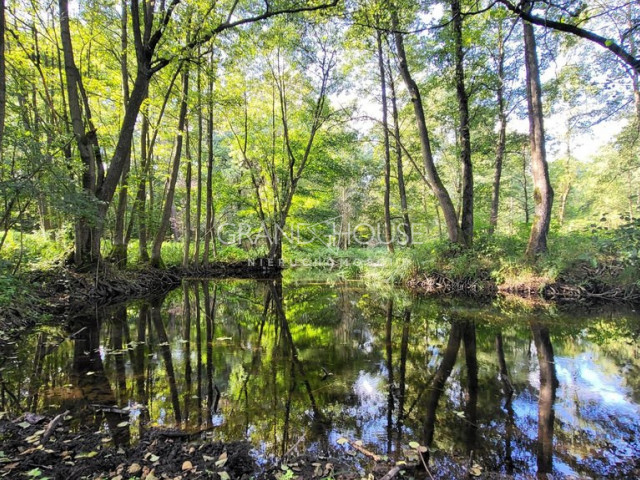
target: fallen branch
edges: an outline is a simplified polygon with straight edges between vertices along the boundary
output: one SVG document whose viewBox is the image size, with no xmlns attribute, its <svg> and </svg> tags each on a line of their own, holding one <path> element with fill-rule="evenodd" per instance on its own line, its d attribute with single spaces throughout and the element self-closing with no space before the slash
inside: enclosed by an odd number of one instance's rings
<svg viewBox="0 0 640 480">
<path fill-rule="evenodd" d="M 403 468 L 399 466 L 395 466 L 380 479 L 381 480 L 390 480 L 394 478 L 402 469 Z"/>
<path fill-rule="evenodd" d="M 58 415 L 49 423 L 44 432 L 39 443 L 43 445 L 47 442 L 54 431 L 62 422 L 65 416 L 71 412 L 67 409 L 66 411 Z"/>
<path fill-rule="evenodd" d="M 361 453 L 371 458 L 376 462 L 378 462 L 381 460 L 381 456 L 378 455 L 368 450 L 361 445 L 360 445 L 356 442 L 349 440 L 349 444 L 356 450 L 357 450 Z"/>
</svg>

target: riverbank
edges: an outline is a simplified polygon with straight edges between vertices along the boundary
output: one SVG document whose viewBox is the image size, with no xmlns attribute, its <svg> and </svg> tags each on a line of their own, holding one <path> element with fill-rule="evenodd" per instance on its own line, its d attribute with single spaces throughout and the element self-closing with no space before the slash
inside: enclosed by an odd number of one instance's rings
<svg viewBox="0 0 640 480">
<path fill-rule="evenodd" d="M 484 262 L 467 263 L 468 268 L 461 270 L 459 257 L 449 261 L 439 260 L 440 271 L 422 271 L 401 256 L 387 263 L 355 262 L 322 269 L 330 279 L 362 279 L 365 283 L 373 280 L 406 286 L 417 295 L 460 295 L 489 298 L 504 294 L 536 298 L 552 302 L 590 305 L 598 303 L 622 303 L 630 305 L 640 305 L 640 287 L 638 282 L 628 283 L 629 270 L 616 261 L 594 267 L 585 262 L 577 262 L 554 277 L 533 270 L 528 266 L 513 266 L 509 272 L 498 272 L 476 267 Z M 207 267 L 187 268 L 173 266 L 163 269 L 147 267 L 118 270 L 106 263 L 97 272 L 80 273 L 64 267 L 57 267 L 49 270 L 28 272 L 13 280 L 11 296 L 0 312 L 0 343 L 39 323 L 54 318 L 57 323 L 78 314 L 87 309 L 165 293 L 179 286 L 184 278 L 271 278 L 280 275 L 281 270 L 259 261 L 214 262 Z M 293 271 L 306 271 L 304 266 Z"/>
<path fill-rule="evenodd" d="M 143 267 L 126 270 L 118 270 L 108 264 L 103 265 L 97 272 L 77 272 L 69 268 L 59 266 L 48 270 L 27 272 L 11 279 L 11 292 L 5 292 L 4 304 L 0 310 L 0 343 L 15 336 L 39 322 L 45 322 L 53 318 L 59 322 L 78 314 L 87 309 L 121 302 L 127 300 L 163 294 L 179 286 L 184 278 L 269 278 L 279 274 L 279 270 L 264 265 L 258 262 L 217 262 L 205 267 L 192 268 L 172 267 L 161 269 Z"/>
</svg>

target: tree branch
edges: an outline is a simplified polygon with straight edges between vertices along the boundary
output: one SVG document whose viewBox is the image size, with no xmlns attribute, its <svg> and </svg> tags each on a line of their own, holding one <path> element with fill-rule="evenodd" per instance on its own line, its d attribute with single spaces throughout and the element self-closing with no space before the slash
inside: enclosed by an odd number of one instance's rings
<svg viewBox="0 0 640 480">
<path fill-rule="evenodd" d="M 497 0 L 509 10 L 528 22 L 537 25 L 572 34 L 591 41 L 610 51 L 636 72 L 640 74 L 640 60 L 628 52 L 623 47 L 612 40 L 601 36 L 593 32 L 572 24 L 552 20 L 534 15 L 522 9 L 521 5 L 515 5 L 508 0 Z"/>
</svg>

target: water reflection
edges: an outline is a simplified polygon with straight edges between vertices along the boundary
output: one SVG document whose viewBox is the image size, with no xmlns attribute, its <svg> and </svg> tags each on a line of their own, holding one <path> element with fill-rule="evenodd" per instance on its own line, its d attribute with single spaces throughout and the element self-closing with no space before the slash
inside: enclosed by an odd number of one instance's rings
<svg viewBox="0 0 640 480">
<path fill-rule="evenodd" d="M 327 285 L 226 280 L 188 282 L 169 295 L 107 309 L 75 320 L 68 333 L 48 328 L 26 338 L 2 364 L 2 410 L 72 411 L 76 426 L 107 430 L 119 445 L 134 441 L 144 429 L 160 425 L 207 433 L 220 440 L 250 439 L 262 456 L 308 451 L 327 454 L 345 449 L 335 442 L 341 436 L 363 441 L 368 449 L 399 459 L 410 440 L 429 445 L 433 472 L 447 472 L 452 463 L 467 466 L 470 458 L 485 470 L 508 474 L 633 476 L 640 450 L 638 422 L 640 390 L 635 377 L 640 361 L 634 332 L 638 332 L 638 317 L 621 312 L 614 320 L 597 317 L 580 319 L 553 313 L 442 300 L 413 299 L 398 291 L 375 292 L 352 284 Z"/>
</svg>

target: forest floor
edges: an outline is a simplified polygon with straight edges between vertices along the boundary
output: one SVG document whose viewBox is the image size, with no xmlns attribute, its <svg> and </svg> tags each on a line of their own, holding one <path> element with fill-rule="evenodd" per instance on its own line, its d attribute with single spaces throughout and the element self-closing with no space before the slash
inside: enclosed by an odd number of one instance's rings
<svg viewBox="0 0 640 480">
<path fill-rule="evenodd" d="M 81 425 L 72 427 L 73 421 L 65 412 L 53 418 L 27 413 L 13 419 L 0 412 L 0 478 L 43 480 L 180 480 L 203 479 L 226 480 L 401 480 L 432 480 L 481 478 L 492 480 L 508 480 L 514 476 L 485 471 L 466 455 L 434 453 L 427 472 L 422 466 L 425 460 L 418 451 L 419 446 L 406 446 L 392 459 L 367 450 L 360 442 L 340 438 L 330 455 L 295 452 L 297 444 L 282 457 L 264 457 L 248 442 L 218 443 L 207 438 L 207 433 L 189 434 L 178 430 L 148 429 L 135 442 L 128 438 L 126 444 L 115 444 L 116 435 Z M 525 480 L 538 478 L 533 473 L 517 476 Z"/>
<path fill-rule="evenodd" d="M 177 430 L 147 429 L 137 441 L 118 446 L 114 442 L 115 437 L 106 432 L 97 432 L 87 427 L 70 428 L 71 418 L 62 414 L 53 418 L 27 413 L 15 419 L 0 416 L 0 477 L 60 480 L 100 479 L 121 480 L 139 479 L 150 480 L 168 479 L 177 480 L 201 479 L 268 480 L 318 479 L 347 480 L 363 478 L 363 462 L 367 464 L 365 478 L 414 478 L 415 463 L 388 461 L 360 447 L 342 458 L 308 454 L 289 454 L 282 458 L 259 458 L 248 442 L 219 443 L 207 440 L 205 435 L 191 435 Z"/>
</svg>

